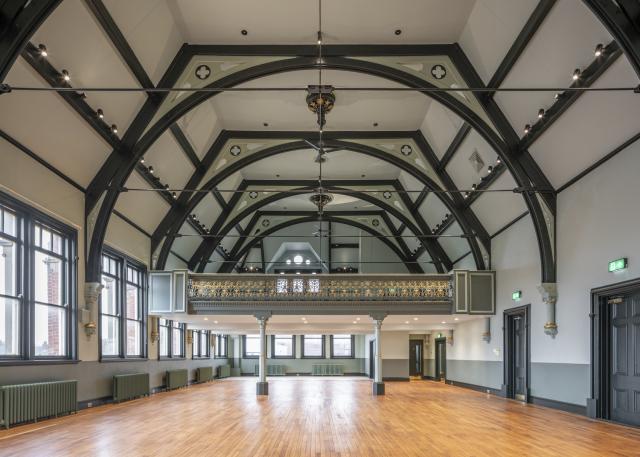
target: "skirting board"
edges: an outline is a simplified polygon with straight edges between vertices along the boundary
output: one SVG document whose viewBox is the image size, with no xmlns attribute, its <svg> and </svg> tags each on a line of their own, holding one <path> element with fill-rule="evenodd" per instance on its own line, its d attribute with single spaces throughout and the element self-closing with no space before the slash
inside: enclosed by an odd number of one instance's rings
<svg viewBox="0 0 640 457">
<path fill-rule="evenodd" d="M 587 412 L 586 406 L 578 405 L 555 400 L 531 396 L 529 396 L 529 403 L 539 406 L 555 409 L 574 414 L 586 416 Z M 497 396 L 504 397 L 504 393 L 498 389 L 464 383 L 450 380 L 446 380 L 445 383 L 455 386 L 466 388 L 484 393 L 489 393 Z"/>
<path fill-rule="evenodd" d="M 397 381 L 406 382 L 410 381 L 410 378 L 408 377 L 383 377 L 382 380 L 384 382 L 395 382 Z"/>
</svg>

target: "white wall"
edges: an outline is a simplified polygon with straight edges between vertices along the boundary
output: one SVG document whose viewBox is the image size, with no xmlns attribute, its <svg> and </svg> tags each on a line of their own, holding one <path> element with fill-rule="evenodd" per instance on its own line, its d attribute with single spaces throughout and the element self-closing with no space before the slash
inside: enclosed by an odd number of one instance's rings
<svg viewBox="0 0 640 457">
<path fill-rule="evenodd" d="M 382 331 L 381 338 L 381 354 L 383 359 L 409 359 L 409 331 Z"/>
</svg>

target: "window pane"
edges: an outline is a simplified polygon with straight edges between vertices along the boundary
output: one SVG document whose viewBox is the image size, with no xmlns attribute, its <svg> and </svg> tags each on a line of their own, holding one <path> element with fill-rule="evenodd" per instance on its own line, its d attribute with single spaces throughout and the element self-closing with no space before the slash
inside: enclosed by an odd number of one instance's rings
<svg viewBox="0 0 640 457">
<path fill-rule="evenodd" d="M 102 355 L 119 355 L 119 319 L 114 317 L 103 315 L 101 319 Z"/>
<path fill-rule="evenodd" d="M 0 294 L 16 296 L 17 294 L 16 288 L 17 282 L 17 272 L 16 268 L 17 264 L 17 251 L 15 243 L 4 238 L 0 237 Z"/>
<path fill-rule="evenodd" d="M 160 349 L 160 356 L 167 357 L 169 354 L 168 347 L 169 349 L 168 332 L 168 327 L 164 326 L 160 326 L 160 331 L 159 329 L 160 337 L 159 345 Z"/>
<path fill-rule="evenodd" d="M 288 281 L 286 278 L 278 278 L 276 282 L 276 289 L 277 293 L 287 293 Z"/>
<path fill-rule="evenodd" d="M 301 278 L 294 278 L 293 280 L 293 284 L 292 289 L 294 293 L 302 293 L 304 290 L 304 280 Z"/>
<path fill-rule="evenodd" d="M 11 236 L 16 236 L 16 218 L 14 214 L 4 210 L 4 217 L 3 232 Z"/>
<path fill-rule="evenodd" d="M 139 312 L 139 296 L 138 287 L 128 284 L 126 286 L 126 318 L 138 320 L 140 319 Z"/>
<path fill-rule="evenodd" d="M 183 357 L 182 348 L 182 329 L 173 327 L 172 332 L 173 330 L 172 337 L 172 357 Z M 174 325 L 175 327 L 175 322 Z"/>
<path fill-rule="evenodd" d="M 54 233 L 53 235 L 53 239 L 52 250 L 56 253 L 62 255 L 62 238 L 58 235 Z"/>
<path fill-rule="evenodd" d="M 108 314 L 117 315 L 117 304 L 116 300 L 117 294 L 117 281 L 113 278 L 102 275 L 102 282 L 103 288 L 101 292 L 101 312 L 104 314 Z"/>
<path fill-rule="evenodd" d="M 59 259 L 38 251 L 35 251 L 35 282 L 34 286 L 35 292 L 35 300 L 41 303 L 46 303 L 59 305 L 63 305 L 63 290 L 62 267 L 62 261 Z"/>
<path fill-rule="evenodd" d="M 42 228 L 41 233 L 42 238 L 41 241 L 41 247 L 46 250 L 52 250 L 52 233 L 48 230 Z"/>
<path fill-rule="evenodd" d="M 208 356 L 208 339 L 209 334 L 206 332 L 201 332 L 200 335 L 200 354 L 203 358 Z"/>
<path fill-rule="evenodd" d="M 66 318 L 66 310 L 61 308 L 51 306 L 35 304 L 35 323 L 34 334 L 35 356 L 62 356 L 66 355 L 65 346 L 66 348 Z"/>
<path fill-rule="evenodd" d="M 245 349 L 245 355 L 250 356 L 260 356 L 260 335 L 247 335 L 245 339 L 246 346 Z"/>
<path fill-rule="evenodd" d="M 321 357 L 323 354 L 322 345 L 323 341 L 321 335 L 305 335 L 304 338 L 304 356 L 311 357 Z"/>
<path fill-rule="evenodd" d="M 127 325 L 127 333 L 126 354 L 129 356 L 139 356 L 142 354 L 141 345 L 142 338 L 141 337 L 141 329 L 142 327 L 141 322 L 137 321 L 127 320 L 126 327 Z"/>
<path fill-rule="evenodd" d="M 308 291 L 311 293 L 318 293 L 320 289 L 320 280 L 316 278 L 314 278 L 308 280 Z"/>
<path fill-rule="evenodd" d="M 197 331 L 193 331 L 192 334 L 192 357 L 198 357 L 200 356 L 199 349 L 199 334 L 201 334 Z"/>
<path fill-rule="evenodd" d="M 19 304 L 19 300 L 15 299 L 0 297 L 0 356 L 11 355 L 19 355 L 20 351 L 19 344 Z"/>
<path fill-rule="evenodd" d="M 292 357 L 293 355 L 293 339 L 292 335 L 277 335 L 274 339 L 274 346 L 273 350 L 276 357 L 278 356 L 285 357 L 283 356 Z"/>
<path fill-rule="evenodd" d="M 352 342 L 351 335 L 333 335 L 333 356 L 340 357 L 348 357 L 352 356 Z"/>
</svg>

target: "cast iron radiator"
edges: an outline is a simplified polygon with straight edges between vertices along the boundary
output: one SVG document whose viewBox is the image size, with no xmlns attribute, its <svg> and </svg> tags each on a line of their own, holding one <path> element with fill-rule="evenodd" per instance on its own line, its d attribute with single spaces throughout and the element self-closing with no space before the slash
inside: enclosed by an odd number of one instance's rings
<svg viewBox="0 0 640 457">
<path fill-rule="evenodd" d="M 77 412 L 77 380 L 57 381 L 25 384 L 0 386 L 0 423 L 9 429 L 9 425 L 51 417 L 73 412 Z"/>
<path fill-rule="evenodd" d="M 213 379 L 213 367 L 199 367 L 196 371 L 196 382 L 200 383 L 205 382 L 207 382 Z"/>
<path fill-rule="evenodd" d="M 188 385 L 188 369 L 179 369 L 177 370 L 168 370 L 166 373 L 166 389 L 169 390 L 180 388 Z"/>
<path fill-rule="evenodd" d="M 312 367 L 312 375 L 317 376 L 329 376 L 344 375 L 344 365 L 328 364 L 314 364 Z"/>
<path fill-rule="evenodd" d="M 218 376 L 218 378 L 225 378 L 230 376 L 230 374 L 231 370 L 229 365 L 222 365 L 217 368 Z"/>
<path fill-rule="evenodd" d="M 133 374 L 129 374 L 115 375 L 113 379 L 113 398 L 115 402 L 119 402 L 136 398 L 143 396 L 147 396 L 150 394 L 149 373 L 135 373 Z"/>
<path fill-rule="evenodd" d="M 286 366 L 282 365 L 267 365 L 267 376 L 285 376 L 286 374 Z M 259 366 L 257 363 L 254 367 L 254 372 L 255 376 L 259 376 Z"/>
</svg>

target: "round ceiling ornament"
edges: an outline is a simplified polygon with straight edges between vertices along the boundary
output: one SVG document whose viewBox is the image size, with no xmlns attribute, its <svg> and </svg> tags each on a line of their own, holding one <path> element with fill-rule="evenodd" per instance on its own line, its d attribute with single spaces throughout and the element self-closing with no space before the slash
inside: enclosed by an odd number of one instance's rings
<svg viewBox="0 0 640 457">
<path fill-rule="evenodd" d="M 240 146 L 236 145 L 232 145 L 230 149 L 230 154 L 235 157 L 237 156 L 241 153 L 241 149 Z"/>
</svg>

